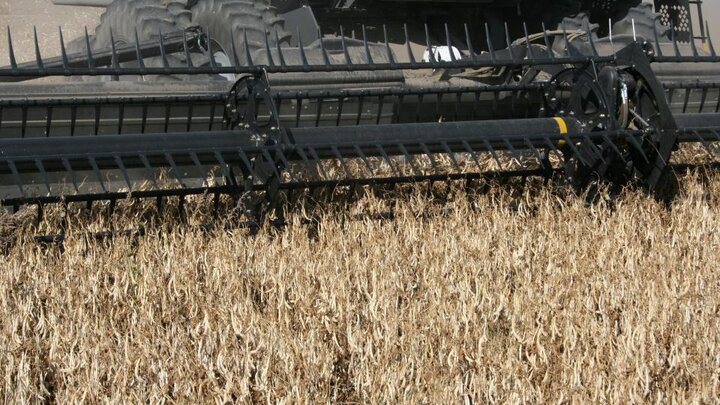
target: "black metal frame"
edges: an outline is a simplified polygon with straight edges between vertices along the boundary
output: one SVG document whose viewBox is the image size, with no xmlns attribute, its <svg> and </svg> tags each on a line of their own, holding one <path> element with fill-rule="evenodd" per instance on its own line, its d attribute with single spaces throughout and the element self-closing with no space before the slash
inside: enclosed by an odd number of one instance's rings
<svg viewBox="0 0 720 405">
<path fill-rule="evenodd" d="M 405 54 L 402 63 L 395 55 L 384 26 L 385 42 L 379 44 L 369 43 L 364 26 L 362 40 L 350 40 L 341 35 L 336 41 L 322 37 L 314 43 L 317 62 L 308 57 L 312 49 L 300 40 L 299 46 L 291 49 L 270 45 L 269 33 L 266 37 L 265 48 L 255 55 L 250 52 L 246 35 L 243 44 L 245 63 L 241 63 L 234 40 L 232 44 L 231 66 L 219 66 L 211 57 L 207 66 L 193 66 L 189 54 L 195 52 L 212 55 L 214 40 L 200 27 L 192 27 L 183 32 L 161 33 L 156 41 L 137 42 L 93 53 L 89 46 L 86 54 L 67 54 L 61 28 L 59 34 L 61 57 L 42 59 L 35 30 L 35 61 L 19 64 L 16 60 L 10 27 L 7 31 L 10 66 L 0 67 L 0 81 L 22 81 L 37 77 L 60 76 L 198 75 L 249 74 L 347 72 L 360 72 L 435 69 L 475 69 L 550 65 L 612 62 L 614 49 L 608 54 L 601 54 L 599 50 L 607 42 L 599 43 L 590 35 L 586 36 L 589 53 L 582 53 L 573 47 L 566 48 L 562 56 L 555 55 L 550 48 L 553 36 L 561 36 L 566 44 L 571 42 L 565 29 L 560 35 L 551 35 L 549 30 L 543 30 L 543 42 L 549 48 L 543 53 L 532 47 L 529 32 L 525 24 L 524 46 L 513 45 L 510 32 L 505 24 L 506 51 L 497 51 L 487 43 L 487 53 L 478 53 L 472 43 L 469 28 L 465 25 L 468 58 L 457 59 L 452 52 L 450 61 L 437 61 L 431 51 L 427 62 L 417 61 L 410 45 L 410 37 L 405 26 Z M 691 63 L 720 61 L 710 37 L 706 37 L 710 53 L 702 56 L 694 40 L 689 42 L 690 54 L 683 54 L 673 28 L 671 32 L 672 54 L 665 54 L 658 32 L 652 40 L 657 52 L 656 62 Z M 447 25 L 445 42 L 434 44 L 426 24 L 426 50 L 441 46 L 454 47 Z M 185 66 L 170 66 L 166 55 L 181 52 L 187 56 Z M 142 59 L 151 57 L 162 57 L 163 67 L 143 67 Z M 129 61 L 139 61 L 139 67 L 125 67 L 120 64 Z M 382 50 L 381 61 L 374 61 L 378 49 Z M 86 30 L 85 38 L 87 45 L 91 42 Z M 486 23 L 485 29 L 490 37 L 490 28 Z M 359 53 L 351 52 L 351 49 L 361 49 Z"/>
<path fill-rule="evenodd" d="M 382 44 L 338 39 L 334 49 L 322 39 L 312 47 L 301 44 L 295 49 L 271 48 L 269 39 L 260 55 L 245 54 L 246 64 L 241 64 L 233 44 L 232 66 L 218 66 L 211 57 L 209 66 L 193 66 L 188 56 L 186 67 L 169 66 L 167 55 L 177 52 L 213 54 L 211 38 L 199 28 L 160 36 L 157 43 L 140 43 L 82 55 L 68 55 L 60 31 L 61 57 L 43 60 L 35 37 L 36 62 L 17 64 L 10 41 L 10 66 L 0 69 L 0 81 L 17 82 L 36 77 L 59 76 L 214 75 L 228 73 L 244 75 L 240 82 L 249 85 L 207 94 L 140 95 L 133 97 L 84 97 L 68 100 L 57 96 L 0 99 L 0 178 L 17 189 L 14 197 L 3 198 L 2 204 L 17 209 L 20 205 L 104 201 L 113 202 L 128 198 L 160 198 L 204 194 L 237 196 L 245 192 L 262 191 L 271 206 L 279 190 L 482 177 L 489 167 L 480 161 L 487 154 L 502 173 L 550 176 L 571 166 L 583 166 L 597 172 L 611 170 L 609 161 L 628 163 L 627 152 L 646 162 L 643 184 L 651 190 L 659 181 L 678 142 L 699 142 L 706 146 L 718 140 L 718 131 L 717 114 L 687 115 L 699 102 L 699 113 L 713 103 L 720 110 L 720 96 L 712 103 L 710 92 L 716 90 L 720 81 L 690 82 L 663 79 L 656 66 L 702 65 L 720 62 L 710 41 L 708 54 L 703 54 L 693 42 L 682 46 L 673 34 L 670 42 L 662 42 L 657 33 L 652 44 L 641 44 L 630 40 L 621 48 L 621 38 L 598 41 L 588 34 L 581 49 L 569 39 L 570 33 L 541 33 L 546 49 L 534 47 L 526 28 L 524 45 L 514 45 L 506 28 L 507 50 L 475 53 L 467 31 L 468 56 L 464 59 L 416 61 L 407 40 L 405 61 L 399 61 L 387 40 Z M 659 126 L 641 131 L 613 127 L 609 109 L 605 129 L 593 128 L 562 111 L 548 111 L 546 97 L 551 82 L 523 81 L 494 85 L 480 82 L 462 86 L 414 86 L 405 81 L 361 88 L 346 88 L 297 90 L 290 86 L 278 89 L 271 86 L 273 76 L 300 74 L 298 84 L 323 74 L 371 73 L 381 78 L 386 71 L 509 68 L 528 74 L 534 68 L 551 67 L 589 72 L 597 81 L 602 68 L 630 69 L 647 82 L 654 95 L 661 118 Z M 132 169 L 146 172 L 142 177 L 153 182 L 160 171 L 166 170 L 176 179 L 176 187 L 154 184 L 148 188 L 138 188 L 131 176 Z M 90 138 L 76 136 L 77 110 L 88 105 L 96 110 Z M 45 111 L 44 138 L 28 137 L 28 111 L 34 107 Z M 20 109 L 20 135 L 3 138 L 3 110 Z M 53 109 L 70 108 L 69 134 L 55 137 Z M 147 133 L 148 107 L 164 107 L 164 124 L 158 133 Z M 192 128 L 196 102 L 213 108 L 207 129 Z M 189 107 L 183 131 L 171 133 L 171 105 Z M 164 60 L 164 67 L 123 67 L 121 62 L 159 56 Z M 504 116 L 515 121 L 487 121 L 475 116 L 484 109 L 497 110 L 505 102 Z M 101 125 L 101 108 L 117 106 L 116 130 Z M 126 110 L 140 106 L 140 129 L 130 132 Z M 566 45 L 561 55 L 551 50 L 553 34 L 563 39 Z M 295 119 L 282 119 L 284 103 L 295 107 Z M 91 178 L 97 189 L 88 193 L 81 188 L 82 178 Z M 308 103 L 317 107 L 309 121 L 302 111 Z M 600 90 L 597 95 L 608 103 L 616 95 Z M 683 101 L 674 104 L 673 93 L 684 90 Z M 342 106 L 354 104 L 353 117 L 348 118 Z M 428 97 L 436 107 L 434 113 L 424 109 Z M 335 173 L 325 170 L 326 161 L 336 162 Z M 370 99 L 376 108 L 366 115 L 365 104 Z M 334 111 L 328 114 L 322 105 L 332 103 Z M 453 46 L 448 30 L 444 46 Z M 473 170 L 466 169 L 463 161 L 476 164 Z M 409 105 L 416 109 L 414 114 L 402 110 Z M 222 110 L 223 128 L 216 124 Z M 434 46 L 427 34 L 427 49 Z M 543 111 L 549 118 L 534 118 Z M 691 100 L 699 90 L 700 101 Z M 386 121 L 385 107 L 392 109 Z M 63 180 L 72 186 L 58 186 Z M 112 171 L 117 179 L 107 179 Z M 214 170 L 212 182 L 207 175 Z"/>
</svg>

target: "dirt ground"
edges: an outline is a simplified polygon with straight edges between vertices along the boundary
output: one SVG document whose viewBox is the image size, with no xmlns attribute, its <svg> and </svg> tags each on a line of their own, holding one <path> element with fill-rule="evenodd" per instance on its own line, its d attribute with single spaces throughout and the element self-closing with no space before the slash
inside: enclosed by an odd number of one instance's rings
<svg viewBox="0 0 720 405">
<path fill-rule="evenodd" d="M 30 60 L 34 57 L 33 40 L 33 25 L 37 29 L 40 46 L 41 54 L 46 57 L 54 56 L 60 53 L 58 34 L 58 27 L 62 28 L 64 39 L 68 41 L 83 34 L 84 27 L 88 26 L 88 30 L 91 34 L 98 22 L 103 9 L 95 8 L 59 6 L 53 5 L 51 0 L 0 0 L 0 27 L 3 32 L 0 36 L 0 64 L 4 65 L 8 63 L 7 57 L 8 51 L 6 34 L 7 26 L 11 29 L 14 47 L 18 62 Z"/>
</svg>

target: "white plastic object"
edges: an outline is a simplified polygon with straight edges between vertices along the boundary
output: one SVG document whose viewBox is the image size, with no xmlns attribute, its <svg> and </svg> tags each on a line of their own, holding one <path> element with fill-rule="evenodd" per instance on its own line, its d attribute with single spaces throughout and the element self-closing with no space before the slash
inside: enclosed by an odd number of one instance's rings
<svg viewBox="0 0 720 405">
<path fill-rule="evenodd" d="M 428 63 L 431 61 L 431 56 L 430 52 L 432 51 L 432 55 L 435 61 L 440 62 L 449 62 L 461 60 L 463 56 L 459 49 L 453 46 L 452 47 L 444 46 L 433 46 L 430 51 L 426 49 L 423 55 L 423 62 Z"/>
</svg>

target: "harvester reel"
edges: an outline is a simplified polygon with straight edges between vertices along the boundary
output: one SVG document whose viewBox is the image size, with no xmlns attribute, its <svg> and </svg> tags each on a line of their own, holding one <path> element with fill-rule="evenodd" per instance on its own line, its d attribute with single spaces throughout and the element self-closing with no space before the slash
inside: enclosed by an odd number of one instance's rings
<svg viewBox="0 0 720 405">
<path fill-rule="evenodd" d="M 625 148 L 626 153 L 623 159 L 628 163 L 625 172 L 628 179 L 637 182 L 645 182 L 656 167 L 658 158 L 663 166 L 669 166 L 660 149 L 663 141 L 663 130 L 668 124 L 662 119 L 661 106 L 661 101 L 655 94 L 647 79 L 634 68 L 626 68 L 621 73 L 620 80 L 622 101 L 624 104 L 620 106 L 624 115 L 624 125 L 620 128 L 642 133 L 641 139 L 635 144 Z M 664 197 L 676 194 L 677 189 L 676 178 L 666 170 L 658 183 L 653 185 L 656 195 Z M 635 139 L 629 136 L 629 140 Z"/>
<path fill-rule="evenodd" d="M 654 79 L 631 64 L 624 68 L 609 64 L 601 67 L 589 66 L 568 69 L 561 72 L 552 79 L 545 93 L 545 115 L 550 116 L 575 118 L 583 124 L 586 133 L 601 131 L 623 131 L 628 134 L 620 141 L 609 139 L 579 142 L 574 145 L 563 145 L 562 150 L 566 157 L 565 169 L 571 183 L 578 189 L 584 189 L 603 178 L 619 186 L 630 182 L 651 188 L 655 186 L 652 182 L 657 182 L 656 172 L 667 165 L 659 145 L 667 140 L 662 138 L 663 129 L 672 129 L 673 123 L 664 121 L 661 106 L 662 100 L 657 97 L 651 83 Z M 637 46 L 636 51 L 642 50 L 644 58 L 653 58 L 652 48 L 645 44 Z"/>
<path fill-rule="evenodd" d="M 227 96 L 223 122 L 226 130 L 243 129 L 249 131 L 252 135 L 251 141 L 258 146 L 271 146 L 282 142 L 278 109 L 273 99 L 267 75 L 245 75 L 239 78 L 233 86 Z M 239 200 L 239 204 L 248 215 L 258 216 L 262 213 L 267 211 L 268 205 L 277 200 L 278 184 L 280 180 L 277 174 L 283 172 L 284 166 L 280 159 L 274 156 L 265 156 L 257 154 L 248 156 L 250 166 L 252 170 L 245 169 L 242 177 L 245 181 L 244 187 L 245 191 Z M 264 198 L 253 191 L 254 184 L 263 183 L 267 192 Z M 266 115 L 265 120 L 261 119 L 262 114 Z"/>
<path fill-rule="evenodd" d="M 239 128 L 250 129 L 258 134 L 258 144 L 268 141 L 270 133 L 275 132 L 280 128 L 279 114 L 271 93 L 269 82 L 266 75 L 261 75 L 242 75 L 235 83 L 228 94 L 224 116 L 224 124 L 226 129 L 235 129 Z M 259 115 L 264 112 L 267 114 L 267 119 L 263 122 L 259 120 Z M 260 109 L 263 104 L 266 110 Z"/>
<path fill-rule="evenodd" d="M 579 120 L 591 128 L 604 124 L 608 117 L 608 111 L 602 89 L 589 69 L 577 68 L 570 68 L 562 71 L 553 77 L 545 93 L 545 104 L 546 114 L 550 116 L 573 117 Z"/>
<path fill-rule="evenodd" d="M 664 185 L 669 159 L 678 142 L 716 142 L 720 137 L 716 65 L 720 57 L 710 45 L 706 56 L 694 42 L 686 46 L 672 38 L 671 48 L 638 43 L 635 39 L 648 37 L 638 28 L 655 26 L 655 16 L 617 28 L 614 38 L 598 38 L 588 20 L 578 19 L 574 27 L 528 35 L 527 27 L 507 27 L 486 37 L 499 37 L 488 45 L 489 52 L 475 52 L 468 31 L 466 44 L 447 30 L 445 40 L 428 39 L 427 47 L 459 45 L 468 56 L 455 60 L 417 61 L 409 32 L 400 41 L 320 37 L 313 42 L 287 42 L 280 14 L 245 0 L 210 0 L 197 4 L 176 0 L 165 10 L 157 0 L 116 1 L 97 31 L 108 39 L 88 35 L 83 41 L 71 41 L 56 58 L 44 58 L 38 53 L 35 62 L 17 63 L 8 31 L 10 66 L 1 66 L 0 129 L 0 205 L 12 207 L 78 202 L 90 206 L 96 201 L 155 198 L 160 206 L 167 197 L 178 197 L 179 205 L 190 195 L 213 194 L 217 210 L 221 196 L 230 196 L 248 215 L 276 212 L 284 195 L 340 187 L 462 180 L 549 177 L 563 170 L 571 185 L 586 190 L 602 181 L 617 185 L 635 184 L 653 192 Z M 32 78 L 53 77 L 95 77 L 188 79 L 181 83 L 142 83 L 22 84 Z M 414 73 L 431 70 L 462 71 L 455 80 L 427 82 Z M 154 182 L 160 172 L 174 175 L 178 185 Z M 135 41 L 136 20 L 143 20 Z M 158 19 L 166 26 L 157 35 Z M 678 79 L 693 76 L 692 82 Z"/>
<path fill-rule="evenodd" d="M 545 93 L 545 115 L 553 117 L 569 117 L 577 119 L 585 126 L 584 131 L 605 130 L 611 126 L 611 116 L 606 96 L 591 67 L 571 68 L 562 71 L 553 77 Z M 588 140 L 572 145 L 563 142 L 560 149 L 565 156 L 565 170 L 569 181 L 578 189 L 584 188 L 599 175 L 600 165 L 606 161 L 602 154 L 607 155 L 607 145 L 599 144 Z"/>
</svg>

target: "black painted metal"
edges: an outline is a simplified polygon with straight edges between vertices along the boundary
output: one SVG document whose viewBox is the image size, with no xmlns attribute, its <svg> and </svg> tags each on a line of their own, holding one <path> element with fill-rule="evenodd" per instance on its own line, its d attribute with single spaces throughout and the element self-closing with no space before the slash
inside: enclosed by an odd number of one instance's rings
<svg viewBox="0 0 720 405">
<path fill-rule="evenodd" d="M 180 52 L 210 54 L 213 40 L 198 27 L 186 31 L 166 34 L 156 43 L 141 43 L 69 56 L 60 32 L 61 56 L 44 60 L 38 51 L 35 62 L 17 63 L 9 30 L 10 66 L 0 67 L 0 82 L 15 82 L 50 76 L 109 76 L 188 75 L 193 81 L 174 85 L 168 95 L 153 93 L 161 87 L 146 82 L 143 95 L 65 95 L 59 86 L 41 96 L 0 96 L 0 198 L 5 206 L 67 202 L 115 201 L 127 198 L 161 198 L 205 194 L 238 196 L 241 192 L 264 191 L 273 200 L 276 190 L 466 178 L 496 170 L 509 174 L 549 176 L 577 165 L 609 171 L 614 161 L 647 161 L 644 185 L 653 189 L 665 169 L 677 142 L 697 142 L 713 151 L 712 143 L 719 140 L 720 76 L 713 73 L 719 58 L 708 36 L 703 47 L 681 44 L 677 35 L 668 41 L 656 36 L 650 45 L 615 38 L 597 40 L 587 33 L 545 30 L 540 37 L 547 47 L 534 47 L 529 34 L 514 43 L 505 27 L 506 49 L 477 53 L 467 35 L 463 58 L 416 60 L 406 33 L 406 55 L 395 55 L 401 47 L 361 40 L 327 38 L 295 48 L 265 47 L 239 63 L 237 54 L 230 55 L 231 66 L 219 66 L 211 57 L 205 66 L 194 66 L 187 57 L 186 66 L 126 67 L 123 62 Z M 582 72 L 598 83 L 603 68 L 617 71 L 617 78 L 631 71 L 651 89 L 661 118 L 641 129 L 616 125 L 616 87 L 595 86 L 603 107 L 597 113 L 602 124 L 577 117 L 578 111 L 552 111 L 550 91 L 564 85 L 557 78 L 541 80 L 533 75 L 542 70 Z M 419 84 L 403 77 L 407 71 L 425 69 L 443 74 L 482 72 L 490 68 L 504 74 L 500 79 L 469 79 L 460 84 L 429 81 Z M 187 91 L 229 73 L 240 75 L 235 86 L 221 91 Z M 707 72 L 692 82 L 676 74 L 687 66 Z M 455 45 L 447 30 L 447 39 L 433 42 L 428 36 L 426 48 Z M 565 41 L 563 49 L 551 48 L 555 39 Z M 108 86 L 98 83 L 98 93 Z"/>
<path fill-rule="evenodd" d="M 506 51 L 497 51 L 490 47 L 487 53 L 476 53 L 471 42 L 469 32 L 465 41 L 467 55 L 461 58 L 452 57 L 450 61 L 436 60 L 431 52 L 429 61 L 417 61 L 410 47 L 406 47 L 406 54 L 398 57 L 387 38 L 384 44 L 371 44 L 365 36 L 362 40 L 336 40 L 323 38 L 310 45 L 299 44 L 298 48 L 270 47 L 270 39 L 266 38 L 266 48 L 255 55 L 251 55 L 247 63 L 241 64 L 234 48 L 230 56 L 231 66 L 219 66 L 211 57 L 207 66 L 193 66 L 189 57 L 184 66 L 170 66 L 165 59 L 162 67 L 139 66 L 135 67 L 120 66 L 122 62 L 175 53 L 207 53 L 211 51 L 212 39 L 199 27 L 192 27 L 183 32 L 165 33 L 157 42 L 141 42 L 95 51 L 88 49 L 87 53 L 71 55 L 66 52 L 62 31 L 58 33 L 62 56 L 45 59 L 37 51 L 35 62 L 17 63 L 10 28 L 7 32 L 10 65 L 0 68 L 0 81 L 19 81 L 31 78 L 53 76 L 114 76 L 139 75 L 195 75 L 342 72 L 433 69 L 460 69 L 517 66 L 530 66 L 612 62 L 612 55 L 600 55 L 591 35 L 587 37 L 589 54 L 581 54 L 571 47 L 567 47 L 562 54 L 533 50 L 530 38 L 526 35 L 524 46 L 510 43 L 511 34 L 505 25 Z M 680 40 L 675 33 L 672 38 L 673 52 L 669 54 L 663 52 L 660 38 L 656 35 L 657 62 L 716 62 L 720 61 L 709 36 L 701 38 L 709 52 L 700 52 L 694 41 L 689 41 L 691 51 L 682 53 L 679 44 Z M 435 43 L 428 35 L 426 49 L 432 49 L 436 46 L 455 46 L 454 42 L 446 29 L 447 37 Z M 568 33 L 554 31 L 551 38 L 547 30 L 542 33 L 549 46 L 553 38 L 567 39 Z M 409 45 L 411 40 L 406 31 L 405 44 Z M 38 50 L 37 34 L 35 34 L 35 45 Z M 489 35 L 491 29 L 486 26 Z"/>
</svg>

